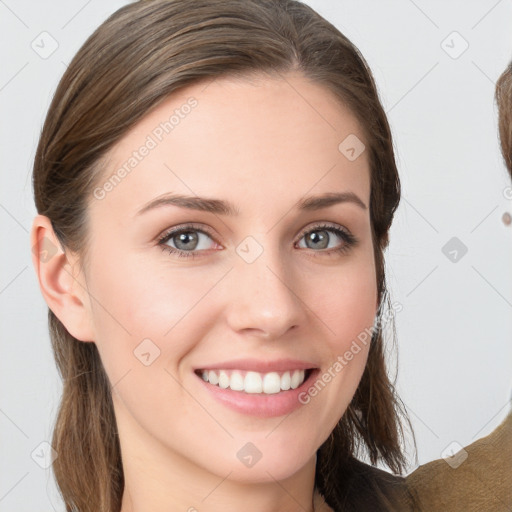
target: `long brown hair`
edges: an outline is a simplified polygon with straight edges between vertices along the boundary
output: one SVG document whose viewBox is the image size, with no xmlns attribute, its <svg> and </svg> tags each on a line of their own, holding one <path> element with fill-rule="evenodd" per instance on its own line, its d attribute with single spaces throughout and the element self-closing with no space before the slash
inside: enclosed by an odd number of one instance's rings
<svg viewBox="0 0 512 512">
<path fill-rule="evenodd" d="M 85 263 L 89 236 L 87 204 L 101 175 L 101 159 L 138 121 L 180 87 L 221 76 L 248 76 L 252 73 L 267 73 L 273 76 L 295 69 L 330 91 L 355 114 L 364 132 L 371 169 L 370 210 L 380 315 L 390 303 L 386 289 L 383 252 L 388 244 L 388 232 L 401 195 L 390 130 L 371 72 L 357 48 L 331 24 L 306 5 L 295 0 L 150 0 L 127 5 L 110 16 L 85 42 L 62 77 L 45 121 L 34 162 L 33 185 L 37 213 L 47 216 L 62 247 L 79 255 Z M 49 329 L 56 362 L 63 381 L 63 394 L 55 425 L 52 443 L 59 455 L 52 466 L 67 511 L 119 512 L 124 485 L 123 470 L 110 386 L 95 344 L 81 342 L 72 336 L 49 308 Z M 365 449 L 373 465 L 382 460 L 395 474 L 403 472 L 406 462 L 402 447 L 404 436 L 401 415 L 411 426 L 405 410 L 386 372 L 381 322 L 377 321 L 362 379 L 350 405 L 333 432 L 317 453 L 316 486 L 333 509 L 356 510 L 358 493 L 365 492 L 350 480 L 358 450 Z"/>
</svg>

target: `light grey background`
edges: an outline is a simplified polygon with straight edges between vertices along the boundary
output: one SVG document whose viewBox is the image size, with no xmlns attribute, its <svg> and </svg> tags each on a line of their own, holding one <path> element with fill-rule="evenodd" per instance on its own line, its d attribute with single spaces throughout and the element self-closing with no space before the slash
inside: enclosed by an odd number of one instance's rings
<svg viewBox="0 0 512 512">
<path fill-rule="evenodd" d="M 506 416 L 512 385 L 512 226 L 506 227 L 500 219 L 504 211 L 512 211 L 512 190 L 499 152 L 493 84 L 512 56 L 512 0 L 446 1 L 408 0 L 307 0 L 308 4 L 334 24 L 358 46 L 374 73 L 393 132 L 404 195 L 393 226 L 387 258 L 388 281 L 393 301 L 401 302 L 403 309 L 396 317 L 398 340 L 398 389 L 408 409 L 417 437 L 418 461 L 411 456 L 410 472 L 419 464 L 441 456 L 454 441 L 464 446 L 491 432 Z M 38 454 L 49 452 L 42 442 L 49 441 L 60 394 L 60 383 L 53 360 L 47 329 L 47 312 L 30 259 L 29 232 L 35 212 L 31 187 L 31 168 L 39 134 L 51 97 L 66 65 L 86 38 L 106 17 L 127 1 L 72 0 L 32 1 L 0 0 L 1 66 L 0 70 L 1 148 L 0 226 L 2 235 L 0 271 L 1 352 L 0 357 L 0 511 L 63 511 L 51 472 L 35 463 Z M 469 249 L 453 263 L 441 250 L 454 236 Z M 59 45 L 51 55 L 39 55 L 52 50 L 53 39 Z"/>
</svg>

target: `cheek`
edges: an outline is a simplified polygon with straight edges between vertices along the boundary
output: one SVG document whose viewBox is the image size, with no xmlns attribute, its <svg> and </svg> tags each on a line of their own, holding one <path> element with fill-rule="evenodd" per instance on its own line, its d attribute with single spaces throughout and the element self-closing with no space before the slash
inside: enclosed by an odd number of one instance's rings
<svg viewBox="0 0 512 512">
<path fill-rule="evenodd" d="M 118 378 L 139 361 L 136 358 L 139 352 L 145 353 L 149 351 L 151 356 L 158 355 L 160 364 L 173 369 L 193 346 L 195 340 L 199 339 L 209 319 L 201 307 L 208 293 L 226 272 L 223 268 L 204 270 L 197 268 L 189 270 L 168 264 L 162 258 L 152 267 L 149 262 L 152 256 L 124 255 L 116 254 L 110 246 L 110 252 L 105 251 L 105 258 L 97 257 L 91 262 L 91 274 L 88 285 L 91 296 L 96 343 L 111 379 Z"/>
<path fill-rule="evenodd" d="M 375 318 L 377 311 L 377 291 L 375 269 L 372 258 L 352 262 L 339 272 L 333 273 L 329 276 L 329 280 L 323 283 L 326 293 L 321 293 L 319 286 L 309 296 L 314 309 L 325 327 L 325 343 L 326 363 L 317 379 L 301 399 L 312 407 L 315 412 L 313 416 L 323 423 L 327 434 L 334 427 L 347 408 L 358 386 L 365 367 L 370 346 Z"/>
<path fill-rule="evenodd" d="M 365 258 L 348 265 L 339 271 L 330 275 L 328 281 L 324 282 L 325 293 L 321 293 L 319 287 L 315 287 L 312 299 L 316 303 L 315 307 L 330 334 L 326 337 L 334 357 L 343 352 L 350 346 L 351 342 L 373 325 L 377 311 L 377 290 L 375 269 L 372 258 Z"/>
</svg>

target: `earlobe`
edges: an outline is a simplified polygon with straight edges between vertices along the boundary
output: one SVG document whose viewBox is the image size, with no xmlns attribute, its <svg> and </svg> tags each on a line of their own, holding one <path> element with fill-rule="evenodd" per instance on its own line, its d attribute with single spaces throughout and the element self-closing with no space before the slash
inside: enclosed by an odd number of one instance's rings
<svg viewBox="0 0 512 512">
<path fill-rule="evenodd" d="M 30 242 L 32 254 L 32 260 L 42 294 L 49 307 L 62 323 L 71 335 L 82 341 L 94 341 L 89 295 L 88 295 L 83 275 L 74 275 L 74 261 L 70 261 L 70 255 L 64 252 L 59 241 L 54 232 L 50 219 L 42 215 L 38 215 L 34 218 L 30 238 Z"/>
</svg>

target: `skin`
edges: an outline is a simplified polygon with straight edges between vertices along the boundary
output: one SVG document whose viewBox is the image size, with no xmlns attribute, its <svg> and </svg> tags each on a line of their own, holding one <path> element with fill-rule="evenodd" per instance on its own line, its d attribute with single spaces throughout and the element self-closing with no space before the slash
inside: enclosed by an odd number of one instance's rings
<svg viewBox="0 0 512 512">
<path fill-rule="evenodd" d="M 105 163 L 104 181 L 119 168 L 171 112 L 193 95 L 199 104 L 103 199 L 91 198 L 88 211 L 92 235 L 87 266 L 81 269 L 78 255 L 60 251 L 46 263 L 33 259 L 45 301 L 76 339 L 96 343 L 112 387 L 126 482 L 121 512 L 162 511 L 285 511 L 312 510 L 316 453 L 345 411 L 359 383 L 367 358 L 367 344 L 316 397 L 287 416 L 260 418 L 235 412 L 212 398 L 192 369 L 235 358 L 277 359 L 290 357 L 314 362 L 323 374 L 363 331 L 373 325 L 377 309 L 377 291 L 369 208 L 370 170 L 366 151 L 351 162 L 337 148 L 350 133 L 365 141 L 356 118 L 326 90 L 295 71 L 274 79 L 264 75 L 250 79 L 218 78 L 207 86 L 200 82 L 177 92 L 145 117 L 111 150 Z M 230 200 L 239 210 L 239 216 L 229 216 L 166 206 L 135 215 L 149 201 L 168 192 Z M 155 238 L 189 221 L 211 229 L 213 236 L 201 235 L 197 258 L 181 258 L 161 250 Z M 323 222 L 346 230 L 358 239 L 357 244 L 341 254 L 332 250 L 347 243 L 330 230 L 328 249 L 306 245 L 306 235 Z M 331 192 L 353 192 L 367 208 L 346 201 L 315 211 L 299 211 L 294 205 L 304 197 Z M 41 245 L 43 236 L 58 244 L 48 219 L 40 214 L 33 220 L 32 243 Z M 251 265 L 236 253 L 236 247 L 250 235 L 264 250 Z M 134 356 L 135 348 L 148 337 L 161 353 L 148 367 Z M 235 455 L 249 441 L 263 454 L 255 465 L 247 468 Z M 180 241 L 175 237 L 166 243 L 176 248 Z"/>
</svg>

